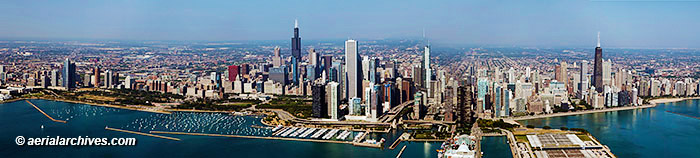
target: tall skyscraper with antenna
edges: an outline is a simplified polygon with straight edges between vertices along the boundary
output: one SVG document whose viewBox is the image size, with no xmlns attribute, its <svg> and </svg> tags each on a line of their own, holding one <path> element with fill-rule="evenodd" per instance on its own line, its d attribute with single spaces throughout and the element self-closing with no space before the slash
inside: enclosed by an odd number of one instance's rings
<svg viewBox="0 0 700 158">
<path fill-rule="evenodd" d="M 593 84 L 597 92 L 602 93 L 604 89 L 603 86 L 603 69 L 602 50 L 600 42 L 600 32 L 598 32 L 598 39 L 597 46 L 595 49 L 595 58 L 594 65 Z"/>
<path fill-rule="evenodd" d="M 292 78 L 293 84 L 298 85 L 299 81 L 299 77 L 298 66 L 301 59 L 301 38 L 299 37 L 299 33 L 298 22 L 295 18 L 294 35 L 294 37 L 292 37 L 291 42 L 292 65 L 292 69 L 293 79 Z"/>
<path fill-rule="evenodd" d="M 425 73 L 425 86 L 427 93 L 428 97 L 432 96 L 431 93 L 431 77 L 430 58 L 430 47 L 431 46 L 427 45 L 424 47 L 424 51 L 423 58 L 424 58 L 423 63 L 425 65 L 423 65 Z"/>
<path fill-rule="evenodd" d="M 295 18 L 294 33 L 294 35 L 291 40 L 291 52 L 292 56 L 298 60 L 302 59 L 301 58 L 301 39 L 299 36 L 299 31 L 298 22 Z"/>
</svg>

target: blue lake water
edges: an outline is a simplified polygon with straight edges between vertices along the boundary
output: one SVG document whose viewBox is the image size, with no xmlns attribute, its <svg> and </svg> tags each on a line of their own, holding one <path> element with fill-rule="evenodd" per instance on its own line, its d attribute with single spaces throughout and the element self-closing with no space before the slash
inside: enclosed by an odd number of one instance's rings
<svg viewBox="0 0 700 158">
<path fill-rule="evenodd" d="M 589 114 L 519 121 L 522 125 L 533 125 L 537 127 L 549 126 L 553 128 L 567 127 L 570 128 L 583 128 L 587 130 L 602 143 L 609 146 L 613 153 L 617 156 L 623 158 L 647 158 L 670 157 L 681 157 L 685 158 L 694 157 L 700 157 L 700 119 L 692 117 L 700 117 L 700 100 L 687 100 L 678 102 L 660 104 L 652 108 Z"/>
<path fill-rule="evenodd" d="M 486 136 L 488 137 L 483 137 L 481 141 L 481 146 L 483 154 L 482 158 L 512 158 L 512 154 L 511 152 L 510 147 L 507 143 L 507 138 L 504 136 Z"/>
<path fill-rule="evenodd" d="M 429 143 L 403 142 L 395 150 L 358 147 L 347 144 L 321 143 L 275 140 L 234 138 L 178 135 L 163 135 L 182 139 L 177 141 L 106 130 L 106 126 L 110 127 L 147 133 L 151 131 L 167 131 L 266 136 L 270 134 L 269 130 L 249 127 L 253 125 L 262 125 L 259 118 L 248 116 L 235 116 L 217 113 L 174 113 L 170 115 L 70 103 L 44 100 L 29 100 L 49 115 L 59 120 L 66 120 L 68 123 L 59 123 L 51 121 L 25 101 L 19 101 L 0 104 L 0 153 L 1 157 L 152 157 L 303 157 L 395 157 L 402 146 L 407 145 L 402 157 L 413 158 L 433 158 L 437 156 L 436 150 L 441 143 Z M 27 138 L 56 137 L 75 137 L 82 136 L 112 138 L 137 138 L 137 146 L 17 146 L 14 140 L 18 135 Z M 400 132 L 395 131 L 388 134 L 376 135 L 372 137 L 385 137 L 389 143 L 397 138 Z"/>
</svg>

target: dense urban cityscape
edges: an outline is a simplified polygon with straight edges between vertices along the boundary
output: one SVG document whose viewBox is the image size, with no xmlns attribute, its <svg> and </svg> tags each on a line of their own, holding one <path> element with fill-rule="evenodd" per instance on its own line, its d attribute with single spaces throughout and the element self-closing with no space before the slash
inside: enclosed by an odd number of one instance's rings
<svg viewBox="0 0 700 158">
<path fill-rule="evenodd" d="M 253 25 L 255 31 L 241 31 L 244 40 L 145 40 L 5 38 L 6 29 L 0 29 L 0 121 L 5 122 L 2 128 L 0 153 L 9 157 L 86 157 L 291 157 L 344 157 L 541 158 L 697 157 L 700 110 L 700 49 L 691 47 L 620 47 L 620 34 L 612 31 L 582 31 L 586 39 L 560 41 L 596 41 L 575 46 L 552 46 L 469 44 L 452 43 L 433 36 L 430 29 L 450 29 L 445 27 L 422 28 L 421 36 L 366 38 L 350 32 L 347 38 L 301 38 L 309 34 L 318 37 L 323 27 L 345 28 L 335 21 L 319 26 L 296 19 L 284 20 L 285 34 L 266 33 L 271 27 Z M 382 22 L 369 19 L 366 27 L 394 27 L 404 23 L 392 21 L 390 26 L 376 25 Z M 254 34 L 273 35 L 273 40 L 253 40 Z M 476 33 L 474 38 L 507 40 L 508 36 L 481 37 Z M 608 46 L 607 33 L 614 34 L 616 46 Z M 466 32 L 490 32 L 482 30 L 465 28 Z M 537 36 L 531 41 L 538 42 L 547 37 Z M 445 25 L 455 24 L 454 19 L 447 19 Z M 430 10 L 452 9 L 449 5 Z M 182 33 L 163 28 L 168 33 Z M 178 23 L 161 22 L 178 27 Z M 154 35 L 140 29 L 141 34 Z M 69 146 L 105 146 L 101 147 L 73 147 Z M 453 36 L 465 36 L 459 31 Z M 539 32 L 523 33 L 530 36 Z M 507 25 L 514 22 L 503 19 Z"/>
<path fill-rule="evenodd" d="M 349 131 L 385 132 L 394 128 L 413 129 L 404 140 L 443 140 L 464 134 L 478 136 L 475 132 L 502 133 L 494 128 L 475 128 L 478 119 L 518 123 L 514 121 L 523 118 L 614 109 L 645 108 L 651 99 L 663 97 L 698 97 L 700 71 L 699 52 L 695 49 L 616 49 L 604 51 L 599 33 L 597 46 L 589 48 L 564 49 L 512 48 L 433 48 L 424 40 L 382 40 L 374 41 L 346 40 L 342 46 L 336 41 L 303 45 L 296 20 L 290 47 L 269 43 L 202 43 L 35 41 L 3 41 L 1 51 L 3 56 L 0 72 L 2 79 L 2 99 L 36 98 L 93 104 L 105 104 L 146 111 L 207 111 L 265 113 L 264 123 L 276 128 L 272 131 L 300 128 L 298 134 L 308 128 L 330 128 L 347 130 L 341 133 L 329 131 L 329 136 L 347 137 Z M 543 154 L 555 157 L 556 153 L 524 143 L 515 146 L 514 157 L 539 157 Z M 585 144 L 577 138 L 583 148 L 579 153 L 587 157 L 615 157 L 606 148 L 598 149 L 595 144 Z M 475 146 L 471 145 L 467 149 L 447 147 L 439 152 L 454 157 L 461 154 L 476 156 Z M 352 141 L 359 145 L 381 147 L 385 140 L 361 139 L 360 134 Z M 460 139 L 477 140 L 470 137 Z"/>
</svg>

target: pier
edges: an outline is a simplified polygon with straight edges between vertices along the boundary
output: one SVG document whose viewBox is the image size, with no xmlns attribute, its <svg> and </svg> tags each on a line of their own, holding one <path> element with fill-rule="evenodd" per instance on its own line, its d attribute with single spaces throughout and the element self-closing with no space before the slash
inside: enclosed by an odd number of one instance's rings
<svg viewBox="0 0 700 158">
<path fill-rule="evenodd" d="M 400 137 L 399 140 L 398 138 L 395 142 L 394 140 L 394 143 L 388 148 L 392 150 L 395 149 L 402 140 Z"/>
<path fill-rule="evenodd" d="M 682 116 L 688 117 L 700 120 L 700 117 L 692 116 L 686 114 L 678 113 L 679 112 L 665 111 L 667 112 L 675 114 Z"/>
<path fill-rule="evenodd" d="M 168 139 L 177 141 L 181 141 L 180 140 L 179 138 L 175 138 L 171 137 L 157 135 L 145 133 L 133 131 L 126 130 L 113 128 L 105 127 L 105 129 L 109 130 L 122 132 L 136 134 L 141 135 L 154 137 L 159 138 Z"/>
<path fill-rule="evenodd" d="M 40 112 L 44 115 L 51 120 L 55 122 L 66 123 L 67 123 L 66 121 L 62 120 L 57 120 L 53 118 L 47 114 L 42 110 L 32 103 L 30 101 L 26 100 L 25 101 L 31 105 Z"/>
<path fill-rule="evenodd" d="M 340 141 L 328 140 L 306 139 L 293 138 L 279 137 L 256 136 L 232 135 L 217 134 L 197 133 L 178 132 L 160 131 L 150 131 L 150 133 L 163 134 L 187 135 L 202 136 L 226 137 L 238 138 L 259 139 L 281 140 L 299 141 L 314 142 L 332 143 L 349 144 L 353 144 L 352 142 Z"/>
<path fill-rule="evenodd" d="M 408 146 L 404 145 L 396 157 L 396 158 L 400 158 L 402 154 L 406 148 Z"/>
</svg>

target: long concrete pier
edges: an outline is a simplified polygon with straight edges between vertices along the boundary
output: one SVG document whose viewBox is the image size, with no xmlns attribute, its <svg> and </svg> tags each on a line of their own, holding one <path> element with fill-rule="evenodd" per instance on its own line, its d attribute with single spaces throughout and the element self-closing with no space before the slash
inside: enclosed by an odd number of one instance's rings
<svg viewBox="0 0 700 158">
<path fill-rule="evenodd" d="M 665 111 L 667 112 L 675 114 L 682 116 L 684 116 L 700 120 L 700 117 L 693 116 L 689 115 L 676 112 L 669 111 Z"/>
<path fill-rule="evenodd" d="M 396 157 L 397 158 L 401 158 L 402 154 L 403 153 L 407 146 L 405 145 L 404 145 Z"/>
<path fill-rule="evenodd" d="M 109 130 L 122 132 L 136 134 L 141 135 L 154 137 L 159 138 L 168 139 L 177 141 L 181 141 L 180 140 L 179 138 L 175 138 L 171 137 L 157 135 L 145 133 L 133 131 L 126 130 L 113 128 L 105 127 L 105 129 Z"/>
<path fill-rule="evenodd" d="M 57 120 L 47 114 L 42 110 L 32 103 L 30 101 L 26 100 L 25 101 L 31 105 L 40 112 L 44 115 L 51 120 L 55 122 L 66 123 L 67 123 L 66 121 L 62 120 Z"/>
</svg>

